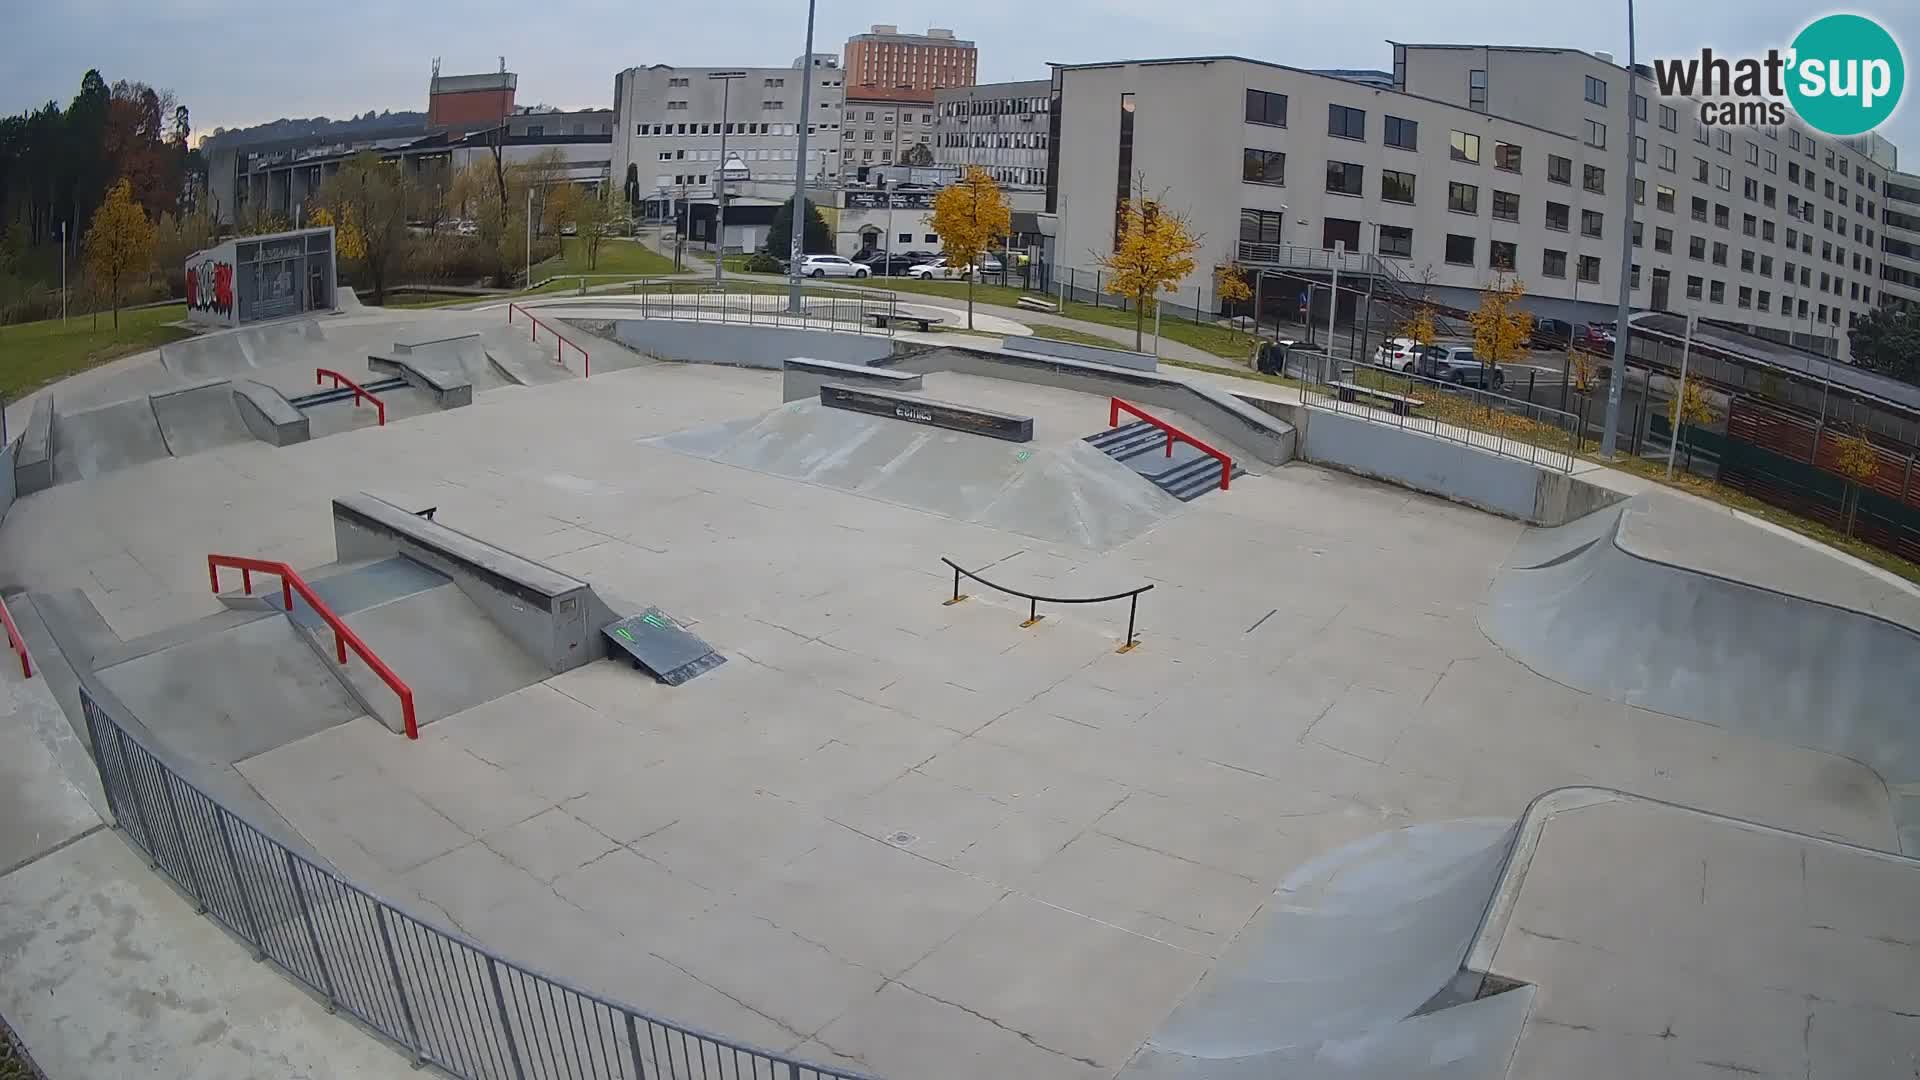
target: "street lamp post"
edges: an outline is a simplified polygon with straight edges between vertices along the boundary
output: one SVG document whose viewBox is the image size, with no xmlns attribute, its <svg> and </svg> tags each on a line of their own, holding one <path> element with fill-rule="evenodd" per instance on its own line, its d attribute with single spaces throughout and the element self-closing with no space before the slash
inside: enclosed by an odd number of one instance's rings
<svg viewBox="0 0 1920 1080">
<path fill-rule="evenodd" d="M 1634 215 L 1634 143 L 1637 135 L 1636 82 L 1636 47 L 1633 0 L 1627 0 L 1628 45 L 1625 158 L 1626 164 L 1622 203 L 1619 284 L 1612 376 L 1609 380 L 1608 395 L 1600 453 L 1604 459 L 1613 459 L 1616 447 L 1616 431 L 1626 373 L 1626 365 L 1630 332 L 1631 296 L 1632 226 Z"/>
<path fill-rule="evenodd" d="M 532 221 L 534 194 L 533 187 L 529 185 L 527 196 L 526 229 L 526 273 L 525 288 L 531 289 L 533 285 L 531 274 L 531 253 Z"/>
<path fill-rule="evenodd" d="M 744 70 L 710 71 L 708 79 L 721 81 L 723 86 L 723 104 L 720 131 L 719 166 L 714 175 L 717 207 L 715 241 L 714 281 L 716 288 L 723 284 L 724 259 L 724 231 L 727 196 L 726 182 L 727 160 L 726 146 L 731 82 L 746 77 Z"/>
<path fill-rule="evenodd" d="M 813 65 L 813 44 L 816 0 L 808 0 L 808 7 L 805 46 L 801 61 L 804 73 L 800 105 L 801 111 L 795 172 L 795 192 L 792 206 L 789 273 L 789 312 L 796 315 L 802 312 L 801 280 L 805 213 L 806 175 L 808 164 L 808 137 L 811 120 L 811 88 L 816 77 Z"/>
</svg>

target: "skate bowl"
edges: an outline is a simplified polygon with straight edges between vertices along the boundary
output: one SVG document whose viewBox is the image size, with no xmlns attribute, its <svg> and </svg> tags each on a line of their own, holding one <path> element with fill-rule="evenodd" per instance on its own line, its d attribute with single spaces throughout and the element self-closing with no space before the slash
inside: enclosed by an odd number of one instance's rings
<svg viewBox="0 0 1920 1080">
<path fill-rule="evenodd" d="M 1665 497 L 1641 496 L 1577 521 L 1526 536 L 1495 579 L 1480 615 L 1480 627 L 1506 653 L 1548 679 L 1612 700 L 1714 726 L 1841 755 L 1873 768 L 1887 785 L 1902 851 L 1920 854 L 1920 732 L 1913 727 L 1914 701 L 1920 701 L 1920 631 L 1868 608 L 1869 602 L 1905 616 L 1909 608 L 1873 579 L 1759 529 L 1733 545 L 1722 534 L 1714 544 L 1740 553 L 1730 557 L 1690 538 L 1696 524 L 1687 507 Z M 1764 583 L 1728 560 L 1776 568 Z"/>
</svg>

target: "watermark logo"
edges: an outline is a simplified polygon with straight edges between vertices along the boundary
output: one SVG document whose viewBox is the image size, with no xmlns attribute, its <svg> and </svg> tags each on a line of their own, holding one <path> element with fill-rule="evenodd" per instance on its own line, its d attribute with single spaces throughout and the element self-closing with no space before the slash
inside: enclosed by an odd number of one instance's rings
<svg viewBox="0 0 1920 1080">
<path fill-rule="evenodd" d="M 1763 56 L 1727 58 L 1703 48 L 1698 57 L 1655 60 L 1656 82 L 1663 97 L 1700 97 L 1699 121 L 1710 126 L 1764 126 L 1784 124 L 1789 105 L 1808 126 L 1830 135 L 1849 136 L 1871 131 L 1891 117 L 1904 91 L 1904 60 L 1898 44 L 1886 29 L 1873 20 L 1856 14 L 1834 14 L 1817 19 L 1801 30 L 1787 50 L 1771 49 Z"/>
</svg>

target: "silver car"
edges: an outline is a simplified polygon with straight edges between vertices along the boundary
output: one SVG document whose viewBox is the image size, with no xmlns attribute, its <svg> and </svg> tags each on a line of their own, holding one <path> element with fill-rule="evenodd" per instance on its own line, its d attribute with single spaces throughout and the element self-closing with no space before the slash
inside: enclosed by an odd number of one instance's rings
<svg viewBox="0 0 1920 1080">
<path fill-rule="evenodd" d="M 807 255 L 802 258 L 800 275 L 814 278 L 833 277 L 865 278 L 869 276 L 870 270 L 865 266 L 854 263 L 847 258 L 835 255 Z"/>
</svg>

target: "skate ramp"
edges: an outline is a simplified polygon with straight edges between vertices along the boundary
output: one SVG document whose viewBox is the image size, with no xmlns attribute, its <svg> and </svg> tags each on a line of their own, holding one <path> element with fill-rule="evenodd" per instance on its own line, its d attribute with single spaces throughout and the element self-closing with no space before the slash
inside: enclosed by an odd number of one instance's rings
<svg viewBox="0 0 1920 1080">
<path fill-rule="evenodd" d="M 1902 851 L 1920 855 L 1920 732 L 1914 724 L 1915 702 L 1920 700 L 1920 632 L 1876 614 L 1654 558 L 1627 548 L 1636 513 L 1657 518 L 1664 510 L 1643 496 L 1572 524 L 1531 536 L 1494 580 L 1479 624 L 1494 643 L 1537 673 L 1580 690 L 1650 710 L 1851 758 L 1875 770 L 1888 786 Z M 1749 545 L 1792 543 L 1729 518 L 1718 532 L 1715 547 L 1733 552 Z M 1832 573 L 1789 581 L 1805 592 L 1835 593 Z M 1747 557 L 1708 551 L 1701 561 Z"/>
<path fill-rule="evenodd" d="M 1473 1001 L 1449 997 L 1506 866 L 1516 827 L 1510 820 L 1475 819 L 1417 825 L 1359 840 L 1300 866 L 1286 878 L 1210 971 L 1137 1053 L 1120 1075 L 1135 1080 L 1235 1080 L 1284 1076 L 1306 1080 L 1370 1077 L 1482 1080 L 1503 1075 L 1533 999 L 1529 986 Z"/>
<path fill-rule="evenodd" d="M 1185 505 L 1123 465 L 1077 440 L 1063 445 L 1018 445 L 888 418 L 822 407 L 817 401 L 796 401 L 769 413 L 642 440 L 687 455 L 844 490 L 1042 539 L 1106 551 L 1148 530 Z"/>
<path fill-rule="evenodd" d="M 164 441 L 173 457 L 184 456 L 228 444 L 253 440 L 254 436 L 242 415 L 231 383 L 222 379 L 151 396 L 150 401 Z"/>
<path fill-rule="evenodd" d="M 162 365 L 184 379 L 197 380 L 228 376 L 244 371 L 304 361 L 326 348 L 327 337 L 314 319 L 298 319 L 211 333 L 162 346 L 159 353 Z"/>
<path fill-rule="evenodd" d="M 64 416 L 56 410 L 51 427 L 53 482 L 58 484 L 85 479 L 171 456 L 150 398 L 142 397 Z"/>
<path fill-rule="evenodd" d="M 395 342 L 390 354 L 434 376 L 443 383 L 465 381 L 476 393 L 520 383 L 491 360 L 478 333 L 413 343 Z"/>
</svg>

